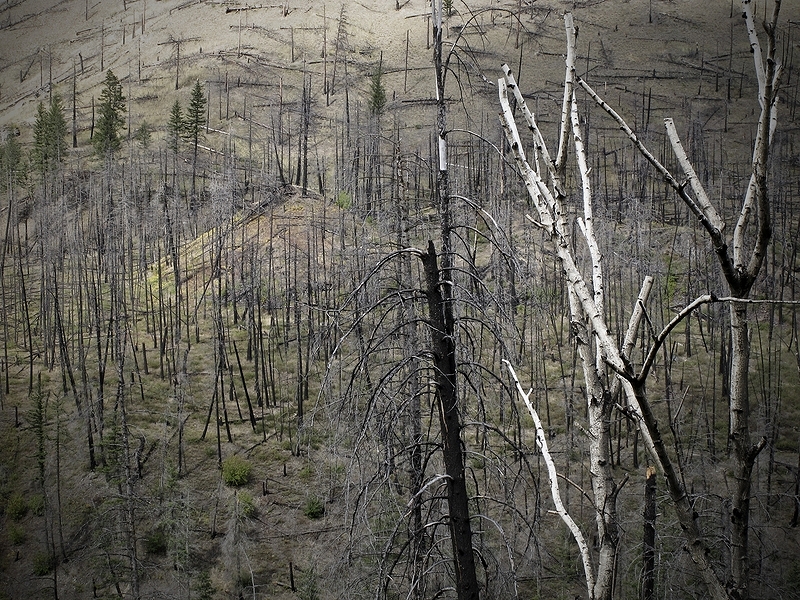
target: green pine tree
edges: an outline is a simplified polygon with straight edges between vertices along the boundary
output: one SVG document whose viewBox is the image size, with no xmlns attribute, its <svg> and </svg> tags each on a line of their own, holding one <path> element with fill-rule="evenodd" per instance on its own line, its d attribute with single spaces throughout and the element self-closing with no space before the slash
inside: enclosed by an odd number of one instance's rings
<svg viewBox="0 0 800 600">
<path fill-rule="evenodd" d="M 192 198 L 196 199 L 196 179 L 198 150 L 199 142 L 203 134 L 203 129 L 206 123 L 206 100 L 201 83 L 197 80 L 192 90 L 185 123 L 186 129 L 186 134 L 192 145 L 193 150 L 192 169 Z"/>
<path fill-rule="evenodd" d="M 55 165 L 63 160 L 67 150 L 66 138 L 67 132 L 67 126 L 64 114 L 63 102 L 59 94 L 54 94 L 51 100 L 49 108 L 45 108 L 44 103 L 40 102 L 37 107 L 37 114 L 34 126 L 34 146 L 32 152 L 32 161 L 38 170 L 43 173 L 52 169 Z"/>
<path fill-rule="evenodd" d="M 180 141 L 186 130 L 186 125 L 184 118 L 183 111 L 179 101 L 176 99 L 172 107 L 167 125 L 168 134 L 167 143 L 168 149 L 176 153 L 180 146 Z"/>
<path fill-rule="evenodd" d="M 206 100 L 202 85 L 198 80 L 193 87 L 185 121 L 186 128 L 185 129 L 186 135 L 195 148 L 195 152 L 200 139 L 202 138 L 203 132 L 206 122 Z"/>
<path fill-rule="evenodd" d="M 99 115 L 93 138 L 93 145 L 96 152 L 99 156 L 110 157 L 121 148 L 122 140 L 119 133 L 125 126 L 123 115 L 126 110 L 125 98 L 122 92 L 122 86 L 119 80 L 112 71 L 108 69 L 104 83 L 104 87 L 100 97 Z"/>
<path fill-rule="evenodd" d="M 18 131 L 13 127 L 7 126 L 4 132 L 5 140 L 0 147 L 0 185 L 4 186 L 22 182 L 25 178 L 25 170 L 22 159 L 23 158 L 21 145 L 17 139 Z"/>
<path fill-rule="evenodd" d="M 144 149 L 148 149 L 150 145 L 152 135 L 151 132 L 151 128 L 147 121 L 143 121 L 137 129 L 134 134 L 134 138 Z"/>
<path fill-rule="evenodd" d="M 379 116 L 383 111 L 387 102 L 385 88 L 382 81 L 382 69 L 380 66 L 372 76 L 371 81 L 369 103 L 369 107 L 372 113 Z"/>
<path fill-rule="evenodd" d="M 48 145 L 47 141 L 48 135 L 48 112 L 45 108 L 44 103 L 40 101 L 37 107 L 37 112 L 33 130 L 33 137 L 34 145 L 31 154 L 31 161 L 40 172 L 45 172 L 49 161 Z"/>
<path fill-rule="evenodd" d="M 64 114 L 64 110 L 63 101 L 59 94 L 53 94 L 48 115 L 50 134 L 50 144 L 53 157 L 56 162 L 61 162 L 65 157 L 67 150 L 67 144 L 66 139 L 68 132 L 67 123 Z"/>
</svg>

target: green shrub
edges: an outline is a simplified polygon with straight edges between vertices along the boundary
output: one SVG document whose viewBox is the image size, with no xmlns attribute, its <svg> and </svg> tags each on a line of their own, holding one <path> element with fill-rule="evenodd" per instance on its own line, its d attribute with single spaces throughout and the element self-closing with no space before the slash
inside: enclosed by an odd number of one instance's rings
<svg viewBox="0 0 800 600">
<path fill-rule="evenodd" d="M 235 487 L 241 486 L 247 484 L 250 480 L 252 468 L 250 464 L 244 459 L 236 455 L 233 455 L 223 460 L 222 471 L 223 482 L 227 485 Z"/>
<path fill-rule="evenodd" d="M 240 514 L 248 518 L 254 516 L 256 512 L 256 508 L 253 496 L 249 493 L 245 491 L 238 492 L 238 502 Z"/>
<path fill-rule="evenodd" d="M 237 580 L 238 587 L 243 591 L 248 589 L 248 588 L 252 589 L 253 582 L 251 573 L 248 570 L 242 569 L 239 573 Z"/>
<path fill-rule="evenodd" d="M 310 464 L 306 464 L 298 471 L 298 476 L 302 481 L 307 482 L 313 477 L 314 473 L 313 469 Z"/>
<path fill-rule="evenodd" d="M 298 594 L 301 600 L 319 600 L 319 592 L 316 573 L 313 568 L 301 573 L 298 589 Z"/>
<path fill-rule="evenodd" d="M 210 574 L 206 571 L 202 571 L 198 573 L 195 583 L 196 598 L 199 600 L 212 600 L 215 592 L 216 591 L 211 581 Z"/>
<path fill-rule="evenodd" d="M 37 552 L 33 557 L 33 573 L 37 576 L 44 576 L 50 573 L 54 567 L 53 560 L 50 554 L 46 552 Z"/>
<path fill-rule="evenodd" d="M 17 546 L 22 545 L 25 541 L 27 537 L 25 530 L 21 527 L 17 525 L 13 524 L 9 526 L 9 540 L 12 546 Z"/>
<path fill-rule="evenodd" d="M 168 546 L 168 537 L 163 528 L 159 528 L 152 531 L 145 537 L 144 544 L 146 552 L 152 555 L 166 555 Z"/>
<path fill-rule="evenodd" d="M 321 518 L 324 514 L 325 510 L 323 502 L 318 497 L 312 497 L 307 500 L 303 510 L 304 515 L 311 519 L 316 519 Z"/>
<path fill-rule="evenodd" d="M 45 497 L 41 494 L 34 494 L 30 499 L 28 503 L 28 507 L 33 514 L 37 516 L 41 516 L 44 515 L 45 509 Z"/>
<path fill-rule="evenodd" d="M 24 517 L 28 510 L 28 505 L 23 495 L 19 493 L 14 493 L 9 499 L 6 506 L 6 513 L 12 520 L 17 521 Z"/>
<path fill-rule="evenodd" d="M 349 209 L 352 205 L 352 199 L 351 195 L 347 192 L 342 190 L 338 194 L 336 199 L 336 203 L 339 208 L 344 209 Z"/>
<path fill-rule="evenodd" d="M 473 469 L 477 470 L 481 470 L 485 468 L 485 461 L 484 457 L 474 457 L 470 459 L 470 463 Z"/>
</svg>

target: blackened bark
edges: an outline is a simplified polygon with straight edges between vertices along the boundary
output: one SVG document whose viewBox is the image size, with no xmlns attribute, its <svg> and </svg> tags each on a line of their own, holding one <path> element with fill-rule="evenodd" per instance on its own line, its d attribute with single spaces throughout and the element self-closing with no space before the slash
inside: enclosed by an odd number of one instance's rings
<svg viewBox="0 0 800 600">
<path fill-rule="evenodd" d="M 472 538 L 463 454 L 460 435 L 461 429 L 456 382 L 456 362 L 454 338 L 454 325 L 450 305 L 445 303 L 441 287 L 451 283 L 441 280 L 434 243 L 430 240 L 427 253 L 421 256 L 426 278 L 426 292 L 432 335 L 432 348 L 434 356 L 445 468 L 448 480 L 449 525 L 453 549 L 457 596 L 459 600 L 478 599 L 479 595 L 474 556 L 472 546 Z"/>
<path fill-rule="evenodd" d="M 656 515 L 656 469 L 650 465 L 647 470 L 645 489 L 644 524 L 643 547 L 643 563 L 642 586 L 640 596 L 641 600 L 653 600 L 655 584 L 655 541 L 656 531 L 655 527 Z"/>
</svg>

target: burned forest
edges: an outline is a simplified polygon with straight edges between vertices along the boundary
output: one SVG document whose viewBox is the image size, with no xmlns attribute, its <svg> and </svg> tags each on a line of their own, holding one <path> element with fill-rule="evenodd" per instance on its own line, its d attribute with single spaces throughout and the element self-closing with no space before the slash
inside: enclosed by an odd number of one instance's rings
<svg viewBox="0 0 800 600">
<path fill-rule="evenodd" d="M 128 0 L 121 2 L 11 0 L 0 7 L 0 599 L 455 599 L 800 599 L 800 127 L 794 53 L 800 38 L 800 5 L 778 0 L 513 0 L 480 4 L 449 0 L 323 4 L 297 0 L 268 4 L 213 0 Z"/>
</svg>

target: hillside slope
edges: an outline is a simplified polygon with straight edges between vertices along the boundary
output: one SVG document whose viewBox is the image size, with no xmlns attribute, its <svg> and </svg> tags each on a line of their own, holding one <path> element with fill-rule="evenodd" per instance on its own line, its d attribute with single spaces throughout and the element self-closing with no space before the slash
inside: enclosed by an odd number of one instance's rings
<svg viewBox="0 0 800 600">
<path fill-rule="evenodd" d="M 76 147 L 54 173 L 41 174 L 23 163 L 28 178 L 2 180 L 2 405 L 0 409 L 0 598 L 150 598 L 453 598 L 443 471 L 419 251 L 442 234 L 435 199 L 435 105 L 427 1 L 330 3 L 291 0 L 281 4 L 170 0 L 10 0 L 0 7 L 0 126 L 18 127 L 24 152 L 30 150 L 38 103 L 60 93 L 71 126 L 75 86 Z M 575 597 L 585 590 L 574 543 L 552 514 L 544 464 L 499 359 L 514 356 L 541 409 L 570 509 L 584 530 L 592 530 L 583 391 L 561 270 L 543 236 L 525 219 L 530 208 L 502 141 L 495 84 L 502 62 L 510 63 L 547 137 L 555 136 L 561 109 L 565 8 L 573 9 L 580 29 L 577 64 L 584 75 L 672 167 L 660 124 L 671 115 L 724 216 L 735 218 L 748 172 L 757 107 L 751 55 L 740 17 L 729 0 L 508 1 L 476 6 L 453 3 L 446 44 L 457 46 L 447 90 L 450 157 L 458 249 L 458 293 L 465 452 L 485 597 Z M 621 336 L 645 274 L 658 280 L 647 315 L 652 334 L 695 296 L 724 289 L 703 231 L 603 114 L 582 97 L 601 244 L 609 280 L 608 321 Z M 729 556 L 730 470 L 725 371 L 729 349 L 724 308 L 712 306 L 687 320 L 665 349 L 649 389 L 669 438 L 719 566 Z M 797 598 L 797 435 L 800 413 L 796 306 L 754 308 L 753 429 L 770 440 L 755 469 L 753 587 L 761 597 Z M 787 68 L 770 187 L 774 192 L 774 241 L 754 298 L 796 301 L 798 220 L 797 77 Z M 616 598 L 638 598 L 641 568 L 642 493 L 647 459 L 634 423 L 623 410 L 614 412 L 612 461 L 619 480 L 621 545 Z M 666 494 L 659 488 L 657 583 L 663 597 L 696 598 L 698 582 Z M 109 68 L 120 77 L 128 103 L 125 149 L 111 162 L 93 156 L 90 139 L 102 82 Z M 208 120 L 195 165 L 190 141 L 170 149 L 165 131 L 173 103 L 185 106 L 197 80 L 206 94 Z M 785 1 L 781 33 L 790 66 L 800 5 Z M 370 111 L 371 87 L 378 72 L 388 101 L 380 115 Z M 226 481 L 238 458 L 248 476 Z M 147 144 L 132 135 L 146 123 L 153 132 Z"/>
</svg>

